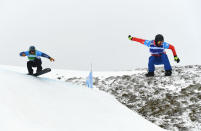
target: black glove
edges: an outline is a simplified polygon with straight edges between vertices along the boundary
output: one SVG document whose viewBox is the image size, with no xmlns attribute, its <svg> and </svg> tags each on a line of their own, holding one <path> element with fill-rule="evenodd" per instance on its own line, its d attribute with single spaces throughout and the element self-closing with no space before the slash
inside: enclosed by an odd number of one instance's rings
<svg viewBox="0 0 201 131">
<path fill-rule="evenodd" d="M 128 37 L 129 40 L 132 40 L 133 37 L 130 35 Z"/>
<path fill-rule="evenodd" d="M 178 63 L 180 62 L 180 59 L 176 56 L 174 56 L 174 60 Z"/>
</svg>

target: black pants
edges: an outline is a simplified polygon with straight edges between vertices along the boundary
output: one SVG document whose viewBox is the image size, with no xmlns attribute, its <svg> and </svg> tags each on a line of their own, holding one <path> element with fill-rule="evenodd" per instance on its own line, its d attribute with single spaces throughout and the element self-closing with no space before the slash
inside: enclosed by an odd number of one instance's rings
<svg viewBox="0 0 201 131">
<path fill-rule="evenodd" d="M 36 57 L 36 59 L 32 61 L 28 61 L 27 63 L 27 67 L 29 74 L 33 74 L 33 70 L 32 67 L 37 67 L 37 71 L 35 72 L 38 72 L 42 70 L 42 63 L 41 59 L 37 59 Z"/>
</svg>

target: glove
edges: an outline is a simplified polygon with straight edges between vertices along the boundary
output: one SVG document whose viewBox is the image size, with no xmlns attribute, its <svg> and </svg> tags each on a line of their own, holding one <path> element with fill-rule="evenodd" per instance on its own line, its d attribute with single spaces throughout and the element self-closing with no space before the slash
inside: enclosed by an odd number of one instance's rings
<svg viewBox="0 0 201 131">
<path fill-rule="evenodd" d="M 128 37 L 129 40 L 132 40 L 133 37 L 130 35 Z"/>
<path fill-rule="evenodd" d="M 50 58 L 50 60 L 51 62 L 56 61 L 52 58 Z"/>
<path fill-rule="evenodd" d="M 174 60 L 178 63 L 180 62 L 180 59 L 176 56 L 174 56 Z"/>
<path fill-rule="evenodd" d="M 22 56 L 26 56 L 26 54 L 24 53 L 22 53 Z"/>
<path fill-rule="evenodd" d="M 22 52 L 18 55 L 22 56 L 26 56 L 27 55 L 23 52 Z"/>
</svg>

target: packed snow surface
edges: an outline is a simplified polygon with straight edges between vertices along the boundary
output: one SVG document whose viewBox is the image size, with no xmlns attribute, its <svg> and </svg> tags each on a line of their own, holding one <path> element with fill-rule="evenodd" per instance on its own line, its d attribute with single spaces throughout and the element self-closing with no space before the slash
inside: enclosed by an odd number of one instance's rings
<svg viewBox="0 0 201 131">
<path fill-rule="evenodd" d="M 13 131 L 17 130 L 24 131 L 49 131 L 53 130 L 58 131 L 123 131 L 134 131 L 132 130 L 141 131 L 159 131 L 163 129 L 145 119 L 122 104 L 115 99 L 115 97 L 97 89 L 90 89 L 85 86 L 81 85 L 75 85 L 71 83 L 57 80 L 51 77 L 56 77 L 60 74 L 53 72 L 46 75 L 39 77 L 35 77 L 26 75 L 26 68 L 15 67 L 9 66 L 0 66 L 0 117 L 0 130 L 5 131 Z M 78 73 L 73 75 L 82 75 Z"/>
</svg>

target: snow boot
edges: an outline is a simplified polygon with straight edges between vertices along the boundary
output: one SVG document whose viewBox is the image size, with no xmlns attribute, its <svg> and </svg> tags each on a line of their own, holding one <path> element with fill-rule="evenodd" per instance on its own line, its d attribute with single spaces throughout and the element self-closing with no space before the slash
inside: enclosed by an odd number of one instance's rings
<svg viewBox="0 0 201 131">
<path fill-rule="evenodd" d="M 153 77 L 154 76 L 154 72 L 148 72 L 148 73 L 144 75 L 147 77 Z"/>
<path fill-rule="evenodd" d="M 172 70 L 166 70 L 165 72 L 165 76 L 171 76 L 172 74 Z"/>
<path fill-rule="evenodd" d="M 33 75 L 33 73 L 27 73 L 27 75 Z"/>
<path fill-rule="evenodd" d="M 42 68 L 38 68 L 36 71 L 36 73 L 40 73 L 42 70 Z"/>
</svg>

